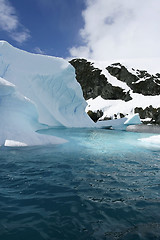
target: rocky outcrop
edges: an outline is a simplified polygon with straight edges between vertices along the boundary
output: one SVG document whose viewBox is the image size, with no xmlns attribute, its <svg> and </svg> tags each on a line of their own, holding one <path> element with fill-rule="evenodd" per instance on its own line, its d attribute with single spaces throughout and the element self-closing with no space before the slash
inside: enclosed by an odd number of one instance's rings
<svg viewBox="0 0 160 240">
<path fill-rule="evenodd" d="M 119 63 L 114 63 L 106 68 L 111 75 L 115 77 L 119 80 L 124 82 L 132 89 L 134 93 L 139 93 L 145 95 L 152 95 L 150 96 L 159 95 L 160 93 L 160 74 L 152 75 L 147 72 L 148 71 L 142 70 L 136 70 L 132 68 L 132 72 L 129 72 L 127 68 Z"/>
<path fill-rule="evenodd" d="M 154 75 L 150 74 L 146 70 L 130 69 L 120 63 L 114 63 L 105 67 L 108 72 L 107 77 L 103 74 L 101 69 L 95 67 L 93 63 L 90 62 L 85 59 L 74 59 L 69 62 L 75 67 L 76 78 L 82 87 L 84 98 L 87 100 L 91 98 L 94 99 L 99 96 L 106 100 L 123 100 L 126 102 L 132 100 L 133 95 L 132 92 L 140 94 L 146 96 L 153 96 L 160 95 L 160 74 L 158 73 Z M 141 107 L 134 107 L 133 112 L 139 113 L 141 119 L 146 123 L 151 123 L 160 124 L 160 108 L 155 108 L 151 105 L 148 104 L 144 109 Z M 124 117 L 126 113 L 121 112 L 121 105 L 114 113 L 113 116 L 107 115 L 103 115 L 103 109 L 98 109 L 94 111 L 89 110 L 88 115 L 96 122 L 100 118 L 106 120 L 114 118 Z M 118 80 L 127 84 L 130 89 L 128 92 L 120 87 L 111 85 L 111 78 L 109 82 L 108 80 L 109 76 L 113 76 Z M 122 86 L 118 82 L 117 80 L 117 85 Z"/>
<path fill-rule="evenodd" d="M 159 124 L 160 124 L 160 108 L 154 108 L 150 105 L 151 106 L 147 107 L 144 109 L 136 107 L 135 109 L 135 113 L 139 113 L 140 117 L 142 120 L 143 122 L 143 119 L 149 118 L 147 122 L 146 120 L 146 123 Z"/>
<path fill-rule="evenodd" d="M 126 94 L 122 88 L 114 86 L 111 85 L 108 81 L 104 74 L 102 74 L 102 70 L 99 69 L 94 67 L 92 63 L 84 59 L 74 59 L 69 62 L 75 67 L 76 77 L 77 81 L 79 82 L 82 88 L 84 97 L 87 100 L 91 98 L 97 98 L 95 97 L 100 96 L 104 99 L 110 99 L 114 100 L 121 99 L 125 101 L 130 101 L 128 100 L 132 99 L 128 91 Z"/>
<path fill-rule="evenodd" d="M 103 112 L 100 110 L 96 110 L 98 111 L 94 112 L 90 110 L 87 112 L 91 119 L 95 122 L 97 122 L 99 118 L 103 116 Z"/>
</svg>

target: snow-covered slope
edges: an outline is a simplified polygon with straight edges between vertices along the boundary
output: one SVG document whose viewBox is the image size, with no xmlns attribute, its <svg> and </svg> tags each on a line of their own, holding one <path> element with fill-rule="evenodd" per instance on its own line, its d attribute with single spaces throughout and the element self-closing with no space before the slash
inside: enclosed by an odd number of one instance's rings
<svg viewBox="0 0 160 240">
<path fill-rule="evenodd" d="M 103 111 L 103 115 L 101 119 L 105 118 L 116 118 L 114 117 L 120 118 L 120 115 L 124 116 L 134 114 L 136 108 L 140 108 L 144 109 L 150 106 L 150 105 L 154 108 L 159 108 L 160 106 L 160 96 L 143 96 L 142 94 L 138 94 L 132 93 L 131 95 L 133 99 L 129 101 L 126 102 L 122 100 L 105 100 L 101 97 L 100 96 L 94 99 L 90 99 L 87 101 L 88 105 L 86 108 L 87 113 L 90 110 L 94 112 L 98 111 L 96 110 L 101 110 Z"/>
<path fill-rule="evenodd" d="M 86 112 L 90 111 L 89 112 L 90 116 L 94 116 L 95 120 L 99 117 L 100 120 L 105 119 L 111 119 L 118 118 L 135 113 L 139 113 L 141 118 L 143 121 L 154 122 L 160 124 L 160 59 L 139 59 L 119 60 L 115 60 L 104 62 L 94 61 L 82 59 L 74 59 L 70 61 L 76 70 L 76 78 L 80 83 L 82 87 L 85 99 L 87 100 L 88 105 L 86 108 Z M 95 117 L 95 113 L 97 113 L 97 118 Z"/>
<path fill-rule="evenodd" d="M 81 127 L 85 127 L 92 126 L 92 121 L 85 112 L 86 103 L 83 97 L 82 91 L 80 86 L 75 79 L 75 72 L 73 67 L 65 60 L 58 58 L 52 57 L 36 54 L 32 54 L 15 48 L 6 42 L 0 40 L 0 76 L 16 86 L 17 90 L 24 96 L 28 98 L 33 101 L 37 108 L 38 114 L 38 120 L 42 123 L 52 126 Z"/>
<path fill-rule="evenodd" d="M 131 59 L 114 59 L 106 61 L 94 61 L 93 59 L 94 66 L 104 70 L 105 72 L 105 68 L 110 65 L 114 63 L 118 63 L 118 62 L 127 67 L 127 69 L 131 71 L 132 69 L 136 69 L 145 70 L 151 74 L 155 74 L 160 72 L 160 58 L 137 58 L 139 59 L 133 58 L 129 58 Z M 91 61 L 92 63 L 92 60 L 88 60 Z"/>
</svg>

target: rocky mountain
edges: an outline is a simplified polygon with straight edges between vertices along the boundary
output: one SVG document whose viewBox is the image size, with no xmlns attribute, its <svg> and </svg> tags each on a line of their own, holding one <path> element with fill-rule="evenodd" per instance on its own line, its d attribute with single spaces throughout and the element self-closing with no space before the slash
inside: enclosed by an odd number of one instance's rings
<svg viewBox="0 0 160 240">
<path fill-rule="evenodd" d="M 152 95 L 150 96 L 159 95 L 160 93 L 160 75 L 158 72 L 156 75 L 152 75 L 147 72 L 148 71 L 142 70 L 136 70 L 133 68 L 132 67 L 132 72 L 129 72 L 127 68 L 119 63 L 114 63 L 106 68 L 111 75 L 115 77 L 119 80 L 124 82 L 132 89 L 134 93 L 139 93 L 145 95 Z"/>
<path fill-rule="evenodd" d="M 119 87 L 113 86 L 108 81 L 105 75 L 101 73 L 103 71 L 99 69 L 94 67 L 92 63 L 84 59 L 74 59 L 69 62 L 75 67 L 76 77 L 77 81 L 79 82 L 82 88 L 84 97 L 87 100 L 91 98 L 95 98 L 99 96 L 100 96 L 104 99 L 112 99 L 114 100 L 121 99 L 125 101 L 129 101 L 131 98 L 128 92 L 126 94 L 123 89 Z"/>
<path fill-rule="evenodd" d="M 151 74 L 145 69 L 140 70 L 133 67 L 128 67 L 121 63 L 113 63 L 105 66 L 105 64 L 98 64 L 95 62 L 91 62 L 85 59 L 74 59 L 70 61 L 71 65 L 75 68 L 76 78 L 80 84 L 82 88 L 84 97 L 88 102 L 88 106 L 86 110 L 90 116 L 94 121 L 106 119 L 110 119 L 123 117 L 130 114 L 134 112 L 140 114 L 140 117 L 144 123 L 151 123 L 160 124 L 160 73 Z"/>
</svg>

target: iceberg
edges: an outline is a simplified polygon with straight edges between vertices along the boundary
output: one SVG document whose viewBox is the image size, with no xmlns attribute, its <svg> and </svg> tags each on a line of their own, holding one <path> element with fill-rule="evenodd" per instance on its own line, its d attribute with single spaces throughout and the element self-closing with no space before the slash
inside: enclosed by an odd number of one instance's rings
<svg viewBox="0 0 160 240">
<path fill-rule="evenodd" d="M 14 85 L 2 78 L 0 78 L 0 146 L 21 146 L 49 144 L 56 144 L 65 143 L 65 140 L 57 137 L 46 135 L 42 135 L 36 132 L 37 129 L 45 128 L 45 126 L 38 121 L 38 113 L 36 107 L 33 102 L 19 93 L 17 91 Z"/>
<path fill-rule="evenodd" d="M 111 128 L 115 130 L 126 130 L 126 128 L 130 125 L 137 125 L 141 124 L 141 120 L 140 119 L 139 114 L 133 114 L 130 116 L 126 117 L 117 119 L 107 120 L 97 121 L 96 123 L 96 127 L 99 128 L 109 129 Z"/>
<path fill-rule="evenodd" d="M 0 77 L 3 78 L 16 86 L 17 90 L 24 96 L 28 98 L 33 101 L 37 108 L 38 114 L 38 121 L 52 127 L 58 126 L 73 127 L 89 127 L 94 126 L 90 118 L 85 112 L 85 108 L 87 104 L 83 97 L 83 93 L 79 84 L 75 78 L 75 70 L 66 60 L 59 58 L 44 55 L 36 54 L 29 53 L 11 46 L 10 44 L 4 41 L 0 41 Z"/>
<path fill-rule="evenodd" d="M 142 145 L 148 148 L 160 150 L 160 135 L 153 135 L 151 136 L 150 136 L 146 138 L 142 138 L 138 139 L 141 143 L 142 144 L 144 144 Z"/>
<path fill-rule="evenodd" d="M 37 131 L 49 127 L 92 127 L 94 124 L 85 111 L 86 103 L 83 97 L 83 93 L 79 84 L 76 80 L 74 68 L 64 59 L 29 53 L 19 49 L 15 48 L 5 41 L 0 41 L 0 146 L 20 146 L 52 144 L 57 144 L 66 142 L 66 140 L 57 137 L 41 134 Z"/>
</svg>

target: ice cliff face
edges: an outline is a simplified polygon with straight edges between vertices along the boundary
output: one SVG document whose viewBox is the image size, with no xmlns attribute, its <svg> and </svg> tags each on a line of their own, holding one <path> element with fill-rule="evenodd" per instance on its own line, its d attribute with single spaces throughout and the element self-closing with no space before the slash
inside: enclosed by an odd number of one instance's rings
<svg viewBox="0 0 160 240">
<path fill-rule="evenodd" d="M 88 103 L 86 110 L 93 120 L 104 119 L 120 118 L 134 112 L 140 114 L 142 121 L 147 122 L 160 124 L 160 74 L 155 71 L 155 69 L 160 69 L 155 66 L 158 60 L 152 60 L 147 62 L 144 58 L 141 62 L 135 59 L 130 64 L 128 60 L 124 63 L 98 62 L 94 61 L 94 62 L 87 61 L 86 59 L 74 59 L 69 62 L 76 68 L 76 75 L 77 81 L 81 84 L 84 96 Z M 143 70 L 138 70 L 135 65 L 141 67 L 141 65 Z M 153 73 L 149 73 L 150 70 Z"/>
<path fill-rule="evenodd" d="M 39 129 L 46 127 L 38 122 L 38 113 L 36 107 L 33 102 L 28 99 L 19 93 L 17 91 L 14 85 L 0 77 L 0 145 L 9 146 L 21 146 L 34 145 L 49 144 L 53 144 L 64 143 L 65 140 L 51 136 L 40 135 L 35 131 Z"/>
<path fill-rule="evenodd" d="M 86 106 L 86 103 L 83 97 L 82 91 L 80 86 L 75 79 L 74 68 L 66 61 L 62 59 L 58 58 L 35 54 L 32 54 L 15 48 L 10 45 L 6 42 L 0 41 L 0 76 L 6 80 L 14 84 L 19 92 L 24 96 L 28 98 L 33 101 L 37 108 L 38 116 L 38 120 L 42 123 L 52 126 L 81 127 L 91 126 L 92 122 L 87 115 L 84 110 Z"/>
<path fill-rule="evenodd" d="M 49 136 L 44 136 L 36 132 L 36 130 L 49 126 L 50 127 L 90 127 L 94 125 L 92 121 L 85 112 L 86 103 L 83 97 L 82 91 L 80 86 L 75 79 L 75 70 L 68 62 L 62 59 L 58 58 L 29 53 L 15 48 L 6 42 L 0 40 L 0 145 L 34 145 L 55 143 L 64 142 L 63 140 Z"/>
</svg>

